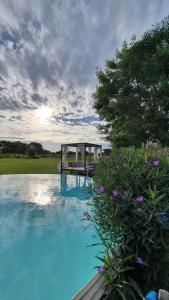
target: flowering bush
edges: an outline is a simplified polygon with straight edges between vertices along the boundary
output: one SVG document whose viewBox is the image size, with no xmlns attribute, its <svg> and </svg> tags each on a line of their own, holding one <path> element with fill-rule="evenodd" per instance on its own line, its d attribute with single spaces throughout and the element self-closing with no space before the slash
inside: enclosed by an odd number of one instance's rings
<svg viewBox="0 0 169 300">
<path fill-rule="evenodd" d="M 107 281 L 109 291 L 113 290 L 116 294 L 117 299 L 123 299 L 127 300 L 136 299 L 143 299 L 143 295 L 149 290 L 168 289 L 169 285 L 169 161 L 167 149 L 162 149 L 158 144 L 150 143 L 140 149 L 129 148 L 125 149 L 114 149 L 111 158 L 103 158 L 95 176 L 95 184 L 96 194 L 93 200 L 92 207 L 93 213 L 87 216 L 95 225 L 99 239 L 104 246 L 104 250 L 100 258 L 102 262 L 98 269 L 98 271 L 103 273 Z"/>
</svg>

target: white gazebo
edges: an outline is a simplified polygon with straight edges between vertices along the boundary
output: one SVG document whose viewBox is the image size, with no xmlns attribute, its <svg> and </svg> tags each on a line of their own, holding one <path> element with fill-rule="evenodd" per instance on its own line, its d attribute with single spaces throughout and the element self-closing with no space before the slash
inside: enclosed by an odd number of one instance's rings
<svg viewBox="0 0 169 300">
<path fill-rule="evenodd" d="M 97 144 L 87 143 L 71 143 L 67 144 L 62 144 L 61 147 L 61 173 L 64 171 L 68 171 L 72 173 L 77 173 L 86 175 L 90 175 L 95 168 L 99 161 L 99 157 L 101 156 L 102 150 L 102 146 Z M 76 153 L 75 162 L 72 163 L 68 162 L 67 158 L 69 149 L 73 147 L 76 149 Z M 86 154 L 88 150 L 88 157 Z"/>
</svg>

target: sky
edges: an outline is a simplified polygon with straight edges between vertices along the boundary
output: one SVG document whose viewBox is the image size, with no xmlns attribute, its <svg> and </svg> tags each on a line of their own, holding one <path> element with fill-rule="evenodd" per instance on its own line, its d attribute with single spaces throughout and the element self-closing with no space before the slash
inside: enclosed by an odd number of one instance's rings
<svg viewBox="0 0 169 300">
<path fill-rule="evenodd" d="M 44 148 L 54 151 L 58 150 L 61 143 L 74 142 L 92 142 L 106 145 L 104 138 L 97 131 L 96 126 L 99 121 L 99 117 L 93 109 L 93 94 L 97 86 L 96 67 L 104 68 L 106 59 L 113 59 L 116 49 L 121 47 L 123 40 L 129 41 L 134 34 L 139 38 L 146 30 L 169 14 L 169 0 L 28 0 L 0 0 L 0 140 L 19 140 L 25 142 L 37 141 L 43 144 Z"/>
</svg>

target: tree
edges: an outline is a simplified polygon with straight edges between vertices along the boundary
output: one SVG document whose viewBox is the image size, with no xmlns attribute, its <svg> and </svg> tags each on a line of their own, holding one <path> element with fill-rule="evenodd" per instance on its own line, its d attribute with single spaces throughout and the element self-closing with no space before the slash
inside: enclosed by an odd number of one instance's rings
<svg viewBox="0 0 169 300">
<path fill-rule="evenodd" d="M 36 142 L 33 142 L 29 145 L 33 145 L 36 149 L 37 154 L 42 154 L 44 150 L 42 145 L 41 144 Z"/>
<path fill-rule="evenodd" d="M 37 149 L 37 148 L 35 144 L 33 143 L 31 143 L 28 147 L 27 151 L 28 155 L 32 158 L 36 158 L 37 156 L 37 152 L 38 154 Z"/>
<path fill-rule="evenodd" d="M 106 62 L 106 66 L 105 70 L 97 70 L 98 84 L 94 97 L 94 108 L 99 115 L 101 121 L 98 127 L 101 132 L 105 134 L 108 141 L 113 142 L 119 146 L 126 146 L 133 145 L 137 146 L 149 139 L 159 140 L 164 145 L 169 145 L 169 16 L 146 33 L 138 40 L 134 37 L 130 44 L 124 43 L 121 50 L 116 50 L 115 59 Z"/>
</svg>

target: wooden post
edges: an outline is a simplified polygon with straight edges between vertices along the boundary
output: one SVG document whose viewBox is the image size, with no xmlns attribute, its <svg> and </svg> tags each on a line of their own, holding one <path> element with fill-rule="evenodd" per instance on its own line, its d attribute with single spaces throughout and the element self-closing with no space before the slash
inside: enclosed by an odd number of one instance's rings
<svg viewBox="0 0 169 300">
<path fill-rule="evenodd" d="M 62 144 L 61 146 L 61 174 L 62 172 Z"/>
<path fill-rule="evenodd" d="M 84 144 L 84 164 L 85 174 L 86 176 L 86 146 Z"/>
</svg>

